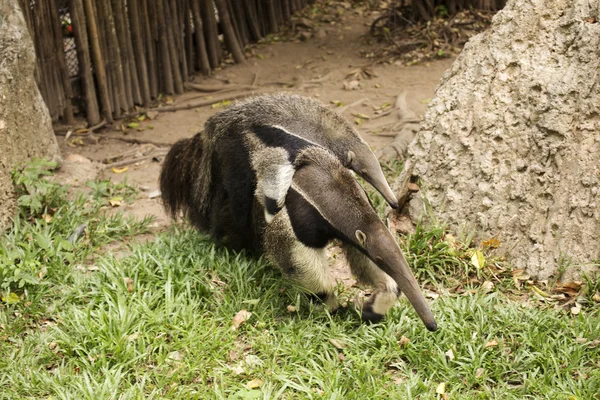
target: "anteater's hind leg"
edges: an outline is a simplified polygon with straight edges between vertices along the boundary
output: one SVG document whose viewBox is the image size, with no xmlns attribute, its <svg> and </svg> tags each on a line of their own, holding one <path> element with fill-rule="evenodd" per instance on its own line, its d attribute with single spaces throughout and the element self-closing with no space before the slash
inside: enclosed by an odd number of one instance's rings
<svg viewBox="0 0 600 400">
<path fill-rule="evenodd" d="M 345 244 L 343 246 L 351 270 L 360 283 L 370 285 L 374 288 L 374 292 L 363 305 L 362 312 L 362 318 L 367 321 L 374 322 L 380 321 L 395 303 L 400 293 L 396 282 L 360 251 L 352 246 Z"/>
<path fill-rule="evenodd" d="M 329 276 L 326 247 L 320 248 L 310 247 L 305 245 L 297 239 L 292 228 L 286 209 L 282 209 L 266 227 L 264 239 L 265 254 L 269 260 L 278 266 L 286 276 L 317 296 L 323 301 L 330 311 L 335 311 L 339 305 L 334 293 L 334 286 Z"/>
</svg>

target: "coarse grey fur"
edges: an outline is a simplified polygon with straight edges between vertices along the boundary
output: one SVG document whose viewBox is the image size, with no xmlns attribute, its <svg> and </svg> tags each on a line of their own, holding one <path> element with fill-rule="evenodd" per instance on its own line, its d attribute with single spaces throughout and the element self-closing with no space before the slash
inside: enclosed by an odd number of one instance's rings
<svg viewBox="0 0 600 400">
<path fill-rule="evenodd" d="M 435 321 L 395 240 L 376 214 L 364 191 L 352 175 L 331 152 L 317 146 L 310 146 L 301 150 L 295 160 L 292 184 L 285 198 L 285 206 L 269 224 L 263 207 L 255 193 L 256 179 L 246 152 L 235 146 L 224 146 L 217 152 L 203 134 L 198 134 L 191 138 L 177 142 L 166 156 L 161 173 L 160 184 L 165 208 L 174 217 L 181 212 L 199 229 L 224 242 L 233 249 L 247 249 L 259 254 L 264 253 L 290 276 L 298 280 L 310 289 L 324 296 L 325 302 L 334 308 L 336 303 L 327 274 L 327 261 L 325 250 L 327 243 L 335 237 L 342 240 L 353 271 L 360 279 L 375 286 L 375 294 L 363 309 L 363 317 L 368 320 L 379 320 L 393 304 L 400 289 L 405 293 L 429 329 L 436 329 Z M 208 170 L 201 164 L 207 159 L 211 160 Z"/>
<path fill-rule="evenodd" d="M 216 149 L 231 145 L 246 146 L 251 155 L 253 168 L 258 177 L 258 186 L 266 197 L 273 196 L 278 207 L 282 206 L 293 175 L 289 172 L 293 162 L 293 155 L 289 156 L 281 152 L 271 151 L 281 146 L 290 152 L 290 142 L 300 140 L 329 149 L 344 166 L 351 169 L 375 187 L 392 207 L 397 207 L 397 201 L 394 194 L 386 180 L 378 160 L 367 144 L 350 124 L 342 116 L 315 100 L 304 96 L 286 93 L 269 94 L 258 96 L 237 104 L 212 116 L 205 124 L 205 135 Z M 275 145 L 247 138 L 264 127 L 278 129 L 282 138 L 277 139 L 281 142 Z"/>
<path fill-rule="evenodd" d="M 437 326 L 429 307 L 405 259 L 394 238 L 377 215 L 364 191 L 351 174 L 330 152 L 318 147 L 310 147 L 301 151 L 295 162 L 296 171 L 283 209 L 277 213 L 269 224 L 264 224 L 263 239 L 264 252 L 269 260 L 279 266 L 286 275 L 314 293 L 320 295 L 331 309 L 337 308 L 338 304 L 333 291 L 333 284 L 329 278 L 326 246 L 329 241 L 336 238 L 342 241 L 351 270 L 361 282 L 372 285 L 376 290 L 362 308 L 363 320 L 379 321 L 394 304 L 400 291 L 404 292 L 429 330 L 436 330 Z"/>
</svg>

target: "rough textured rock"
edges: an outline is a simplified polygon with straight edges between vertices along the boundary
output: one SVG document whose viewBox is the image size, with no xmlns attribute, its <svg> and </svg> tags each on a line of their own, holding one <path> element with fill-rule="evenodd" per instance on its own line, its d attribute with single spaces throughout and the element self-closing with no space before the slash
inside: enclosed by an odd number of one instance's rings
<svg viewBox="0 0 600 400">
<path fill-rule="evenodd" d="M 59 151 L 52 127 L 48 110 L 42 98 L 34 79 L 35 55 L 32 41 L 21 11 L 16 0 L 2 0 L 0 4 L 0 229 L 6 228 L 15 211 L 14 196 L 10 173 L 14 167 L 20 165 L 34 157 L 45 157 L 59 161 Z"/>
<path fill-rule="evenodd" d="M 436 213 L 458 230 L 474 228 L 483 240 L 497 235 L 502 244 L 499 249 L 516 267 L 525 267 L 534 277 L 545 279 L 567 265 L 567 279 L 583 270 L 596 270 L 600 259 L 600 15 L 600 2 L 587 0 L 514 0 L 496 15 L 489 30 L 471 39 L 450 70 L 445 74 L 428 109 L 419 135 L 410 148 L 414 172 L 422 178 L 427 197 Z M 413 199 L 412 211 L 423 199 Z"/>
</svg>

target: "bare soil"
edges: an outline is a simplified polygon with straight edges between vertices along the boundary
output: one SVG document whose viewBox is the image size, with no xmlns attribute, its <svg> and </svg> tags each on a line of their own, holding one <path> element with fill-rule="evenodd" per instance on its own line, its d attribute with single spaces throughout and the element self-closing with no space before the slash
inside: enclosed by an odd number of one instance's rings
<svg viewBox="0 0 600 400">
<path fill-rule="evenodd" d="M 227 66 L 215 72 L 212 77 L 197 77 L 194 83 L 208 85 L 221 84 L 225 81 L 239 85 L 250 85 L 257 79 L 257 93 L 261 92 L 261 86 L 273 82 L 287 82 L 297 86 L 282 89 L 317 98 L 335 108 L 335 102 L 342 102 L 345 106 L 364 98 L 361 103 L 345 110 L 344 115 L 353 122 L 359 113 L 373 117 L 375 107 L 388 103 L 393 105 L 397 96 L 403 91 L 407 91 L 408 105 L 422 116 L 429 100 L 433 97 L 436 86 L 443 73 L 451 66 L 452 59 L 442 59 L 433 62 L 408 66 L 386 63 L 377 63 L 372 59 L 366 59 L 360 54 L 369 49 L 368 20 L 364 17 L 348 12 L 341 23 L 320 25 L 307 41 L 273 42 L 255 45 L 251 51 L 256 55 L 244 64 Z M 73 144 L 72 139 L 67 142 L 60 136 L 59 141 L 63 157 L 73 154 L 78 154 L 97 163 L 89 177 L 119 181 L 126 179 L 128 183 L 141 188 L 139 196 L 132 204 L 124 204 L 118 207 L 126 213 L 140 218 L 149 214 L 156 216 L 153 230 L 162 230 L 171 223 L 163 211 L 159 196 L 150 200 L 149 194 L 157 189 L 161 163 L 149 159 L 129 166 L 126 172 L 118 174 L 100 164 L 104 160 L 130 149 L 143 147 L 139 144 L 130 144 L 111 137 L 117 137 L 172 144 L 180 139 L 190 137 L 201 130 L 206 119 L 219 109 L 209 106 L 174 112 L 161 112 L 155 119 L 140 121 L 138 129 L 127 129 L 125 134 L 120 125 L 104 129 L 98 144 Z M 372 131 L 381 131 L 380 126 L 398 121 L 397 113 L 393 110 L 389 115 L 372 120 L 367 119 L 357 128 L 367 142 L 375 149 L 381 148 L 393 140 L 393 132 L 373 135 Z M 172 105 L 186 104 L 189 99 L 199 100 L 211 98 L 211 94 L 191 91 L 172 99 Z M 66 178 L 80 170 L 76 161 L 61 172 Z M 347 76 L 366 66 L 377 76 Z M 353 90 L 346 90 L 344 84 L 354 80 L 359 80 L 359 87 Z M 299 85 L 316 79 L 322 80 L 320 84 Z M 85 182 L 84 177 L 78 177 L 81 184 Z"/>
</svg>

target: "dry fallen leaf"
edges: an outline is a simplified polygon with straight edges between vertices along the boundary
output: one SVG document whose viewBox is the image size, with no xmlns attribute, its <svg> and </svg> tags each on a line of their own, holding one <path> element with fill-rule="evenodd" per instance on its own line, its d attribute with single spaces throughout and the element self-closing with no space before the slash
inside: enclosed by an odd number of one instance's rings
<svg viewBox="0 0 600 400">
<path fill-rule="evenodd" d="M 264 363 L 259 357 L 253 354 L 247 354 L 244 361 L 248 367 L 255 367 L 263 365 Z"/>
<path fill-rule="evenodd" d="M 229 367 L 234 374 L 235 375 L 240 375 L 244 373 L 245 373 L 245 371 L 241 365 L 237 365 L 235 366 L 231 366 Z"/>
<path fill-rule="evenodd" d="M 21 299 L 16 293 L 12 292 L 11 292 L 8 297 L 9 298 L 5 298 L 3 295 L 0 299 L 8 304 L 15 304 L 21 301 Z"/>
<path fill-rule="evenodd" d="M 414 193 L 419 192 L 420 190 L 419 186 L 415 183 L 411 182 L 409 182 L 407 186 L 409 192 Z"/>
<path fill-rule="evenodd" d="M 118 196 L 116 197 L 112 197 L 114 198 L 109 199 L 109 204 L 114 207 L 117 207 L 121 205 L 123 198 L 124 197 Z"/>
<path fill-rule="evenodd" d="M 404 346 L 408 344 L 410 341 L 411 340 L 403 335 L 399 341 L 398 340 L 398 344 L 401 346 Z"/>
<path fill-rule="evenodd" d="M 183 355 L 178 351 L 172 351 L 174 352 L 170 352 L 167 357 L 167 363 L 171 364 L 177 362 L 181 362 L 179 361 L 183 360 Z"/>
<path fill-rule="evenodd" d="M 590 348 L 595 348 L 599 346 L 600 346 L 600 340 L 597 339 L 587 343 L 589 349 Z"/>
<path fill-rule="evenodd" d="M 155 119 L 158 116 L 159 112 L 157 111 L 147 111 L 146 114 L 147 118 L 151 120 Z"/>
<path fill-rule="evenodd" d="M 496 238 L 494 237 L 490 239 L 482 242 L 483 247 L 496 248 L 500 246 L 500 241 Z"/>
<path fill-rule="evenodd" d="M 568 282 L 555 287 L 553 290 L 556 292 L 563 293 L 568 295 L 571 297 L 575 297 L 579 294 L 581 287 L 583 283 L 579 281 L 574 281 L 572 282 Z"/>
<path fill-rule="evenodd" d="M 363 113 L 353 113 L 352 115 L 358 118 L 360 118 L 364 120 L 366 120 L 370 119 L 370 116 L 367 115 Z"/>
<path fill-rule="evenodd" d="M 127 171 L 128 169 L 128 167 L 126 166 L 122 168 L 113 167 L 112 170 L 115 174 L 120 174 Z"/>
<path fill-rule="evenodd" d="M 133 280 L 129 277 L 125 277 L 124 279 L 124 283 L 126 284 L 128 292 L 130 292 L 130 293 L 134 291 L 133 284 Z"/>
<path fill-rule="evenodd" d="M 485 281 L 481 286 L 481 288 L 482 292 L 486 294 L 492 291 L 493 287 L 494 287 L 494 283 L 490 281 Z"/>
<path fill-rule="evenodd" d="M 338 339 L 332 338 L 330 338 L 329 341 L 332 345 L 338 349 L 343 349 L 346 345 L 345 343 Z"/>
<path fill-rule="evenodd" d="M 535 293 L 544 298 L 551 298 L 551 296 L 547 293 L 535 286 L 531 286 L 532 289 Z"/>
<path fill-rule="evenodd" d="M 446 384 L 444 381 L 437 386 L 436 391 L 437 394 L 443 395 L 445 394 Z"/>
<path fill-rule="evenodd" d="M 571 288 L 569 289 L 579 290 L 583 284 L 583 282 L 579 281 L 571 281 L 573 282 L 569 282 L 562 284 L 562 287 Z"/>
<path fill-rule="evenodd" d="M 254 379 L 250 381 L 245 385 L 250 389 L 255 389 L 260 388 L 263 384 L 264 382 L 260 379 Z"/>
<path fill-rule="evenodd" d="M 521 281 L 526 281 L 530 279 L 530 276 L 525 273 L 524 269 L 516 269 L 511 272 L 513 281 L 514 283 L 517 288 L 521 288 Z"/>
<path fill-rule="evenodd" d="M 490 341 L 485 344 L 485 348 L 497 346 L 498 345 L 498 341 L 495 339 L 494 339 Z"/>
<path fill-rule="evenodd" d="M 240 310 L 232 320 L 232 330 L 236 330 L 245 322 L 251 317 L 252 313 L 244 309 Z"/>
</svg>

